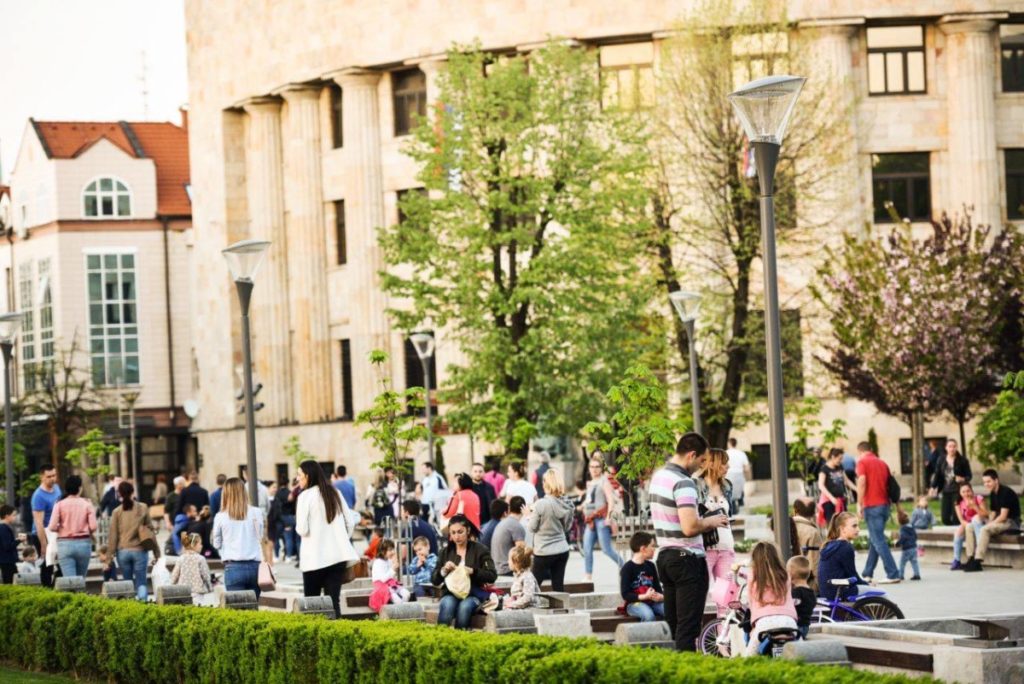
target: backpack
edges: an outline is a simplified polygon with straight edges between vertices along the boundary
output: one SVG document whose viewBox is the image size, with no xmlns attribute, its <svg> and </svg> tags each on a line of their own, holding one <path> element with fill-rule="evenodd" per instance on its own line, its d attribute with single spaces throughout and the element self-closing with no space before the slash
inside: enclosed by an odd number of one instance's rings
<svg viewBox="0 0 1024 684">
<path fill-rule="evenodd" d="M 371 501 L 372 507 L 378 509 L 386 508 L 390 506 L 390 499 L 385 488 L 376 488 L 374 491 Z"/>
<path fill-rule="evenodd" d="M 888 477 L 886 486 L 887 490 L 887 495 L 891 503 L 898 504 L 901 500 L 901 488 L 898 482 L 890 471 Z"/>
</svg>

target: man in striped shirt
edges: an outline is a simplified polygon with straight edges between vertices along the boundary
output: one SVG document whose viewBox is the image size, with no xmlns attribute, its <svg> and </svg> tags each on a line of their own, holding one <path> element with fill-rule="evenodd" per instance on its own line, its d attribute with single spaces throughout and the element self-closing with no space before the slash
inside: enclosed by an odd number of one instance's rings
<svg viewBox="0 0 1024 684">
<path fill-rule="evenodd" d="M 697 488 L 690 474 L 701 467 L 708 451 L 707 441 L 699 434 L 690 431 L 681 437 L 671 458 L 652 476 L 649 488 L 650 509 L 658 547 L 657 568 L 664 590 L 666 619 L 674 637 L 677 651 L 694 651 L 700 630 L 702 616 L 709 585 L 709 578 L 701 533 L 728 525 L 727 515 L 717 514 L 703 518 L 699 517 L 697 507 Z"/>
</svg>

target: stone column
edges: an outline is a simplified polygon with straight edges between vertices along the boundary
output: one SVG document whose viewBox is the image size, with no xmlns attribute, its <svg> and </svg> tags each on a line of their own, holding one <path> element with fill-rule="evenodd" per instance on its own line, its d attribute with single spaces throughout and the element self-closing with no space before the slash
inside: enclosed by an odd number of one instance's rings
<svg viewBox="0 0 1024 684">
<path fill-rule="evenodd" d="M 426 81 L 427 109 L 428 113 L 432 113 L 438 102 L 440 94 L 438 80 L 440 75 L 446 67 L 446 59 L 441 57 L 424 60 L 415 65 L 425 74 Z"/>
<path fill-rule="evenodd" d="M 251 310 L 254 333 L 253 347 L 256 371 L 264 387 L 257 400 L 265 402 L 265 408 L 256 414 L 258 423 L 270 425 L 293 420 L 292 393 L 292 369 L 290 347 L 288 284 L 288 248 L 285 228 L 281 139 L 281 101 L 276 98 L 254 98 L 242 104 L 249 117 L 246 138 L 246 178 L 250 222 L 249 233 L 252 238 L 270 240 L 272 244 L 257 275 Z"/>
<path fill-rule="evenodd" d="M 961 214 L 964 205 L 975 207 L 972 216 L 975 224 L 1000 225 L 999 179 L 995 127 L 995 66 L 996 54 L 993 38 L 996 23 L 991 16 L 952 15 L 941 18 L 939 26 L 946 35 L 946 48 L 943 60 L 947 69 L 948 145 L 947 190 L 943 207 L 932 207 Z"/>
<path fill-rule="evenodd" d="M 386 311 L 388 304 L 378 273 L 384 265 L 377 239 L 377 230 L 386 224 L 383 189 L 381 146 L 381 125 L 378 98 L 378 86 L 381 74 L 359 69 L 346 69 L 331 76 L 343 88 L 344 98 L 343 130 L 346 158 L 351 170 L 347 175 L 353 181 L 345 188 L 346 224 L 349 251 L 348 258 L 353 292 L 357 294 L 352 303 L 351 328 L 353 367 L 354 378 L 356 410 L 361 409 L 358 404 L 374 394 L 372 374 L 366 362 L 367 354 L 374 349 L 389 350 L 389 323 Z"/>
<path fill-rule="evenodd" d="M 293 399 L 295 418 L 304 424 L 333 417 L 332 401 L 330 343 L 327 296 L 325 219 L 323 207 L 320 120 L 320 86 L 288 86 L 279 91 L 287 105 L 284 118 L 285 220 L 288 242 L 288 285 L 293 377 Z"/>
</svg>

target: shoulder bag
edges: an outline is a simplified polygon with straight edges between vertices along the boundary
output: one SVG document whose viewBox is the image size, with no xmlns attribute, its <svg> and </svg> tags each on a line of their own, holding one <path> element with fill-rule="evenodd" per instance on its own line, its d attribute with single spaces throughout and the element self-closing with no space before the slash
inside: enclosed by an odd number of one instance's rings
<svg viewBox="0 0 1024 684">
<path fill-rule="evenodd" d="M 259 539 L 263 557 L 259 565 L 258 572 L 257 583 L 261 591 L 273 591 L 276 587 L 276 578 L 273 571 L 271 563 L 268 558 L 272 559 L 273 555 L 273 542 L 265 538 Z M 254 532 L 258 535 L 258 529 L 254 520 L 253 524 Z"/>
</svg>

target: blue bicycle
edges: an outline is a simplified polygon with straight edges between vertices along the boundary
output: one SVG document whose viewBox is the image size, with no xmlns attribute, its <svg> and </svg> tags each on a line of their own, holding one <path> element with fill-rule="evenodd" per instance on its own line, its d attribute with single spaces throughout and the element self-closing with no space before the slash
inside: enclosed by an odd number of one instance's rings
<svg viewBox="0 0 1024 684">
<path fill-rule="evenodd" d="M 849 621 L 872 621 L 898 619 L 904 619 L 904 615 L 898 606 L 886 597 L 885 591 L 869 590 L 847 599 L 834 598 L 818 598 L 813 621 L 819 623 Z M 830 580 L 830 585 L 837 588 L 863 583 L 858 577 Z"/>
</svg>

